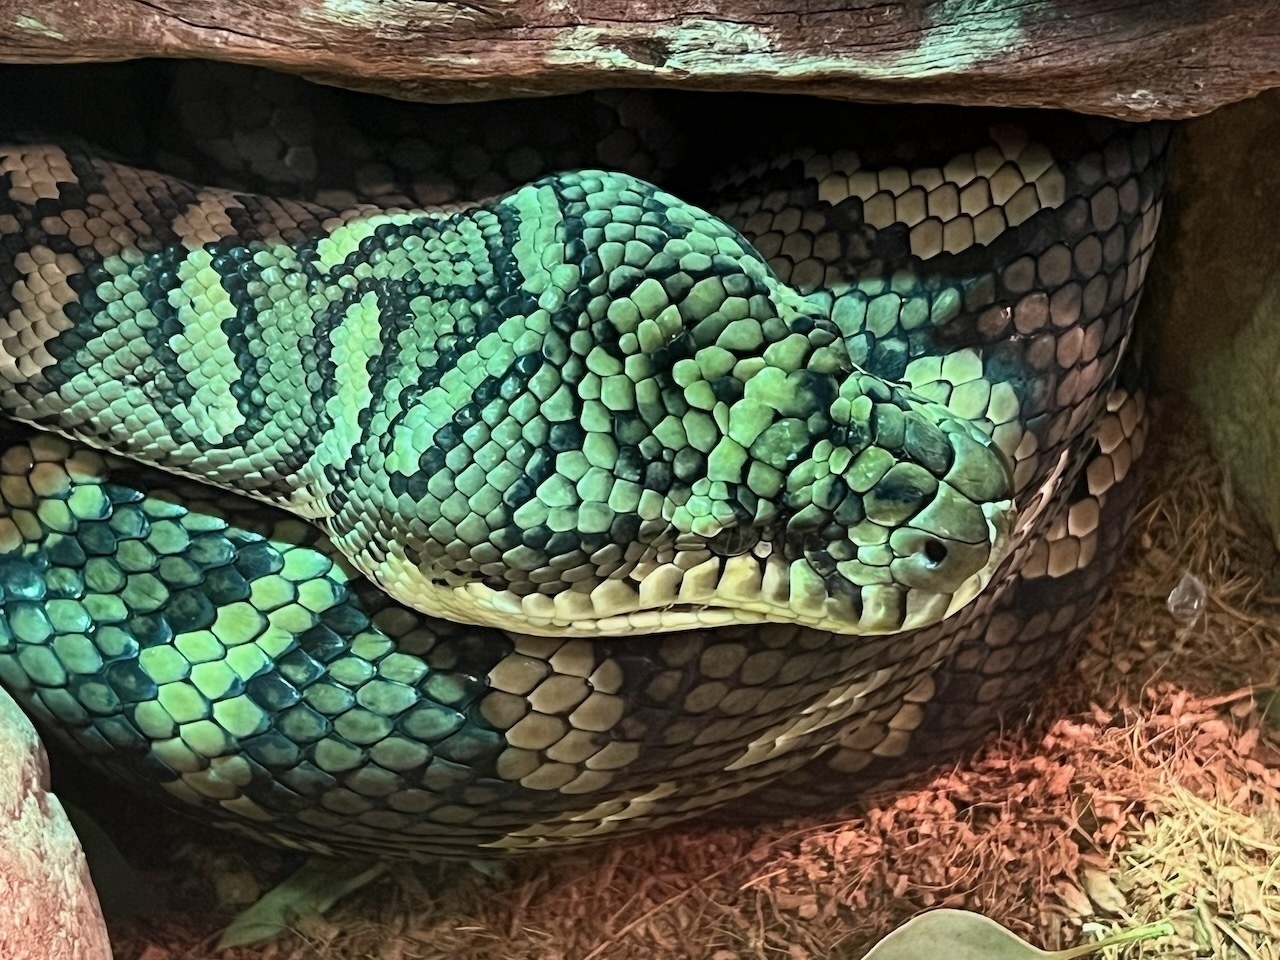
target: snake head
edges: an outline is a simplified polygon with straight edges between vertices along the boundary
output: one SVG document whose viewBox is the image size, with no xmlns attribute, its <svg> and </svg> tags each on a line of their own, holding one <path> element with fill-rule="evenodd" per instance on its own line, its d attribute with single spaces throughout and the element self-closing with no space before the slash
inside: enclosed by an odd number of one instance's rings
<svg viewBox="0 0 1280 960">
<path fill-rule="evenodd" d="M 693 327 L 689 357 L 673 364 L 671 378 L 689 404 L 668 403 L 683 415 L 685 443 L 707 455 L 689 458 L 701 471 L 689 474 L 687 488 L 669 491 L 662 516 L 677 531 L 669 563 L 681 571 L 663 622 L 786 621 L 840 633 L 881 634 L 928 626 L 959 610 L 985 587 L 1009 548 L 1013 525 L 1013 476 L 1008 459 L 978 427 L 906 388 L 857 369 L 848 358 L 841 333 L 819 305 L 766 278 L 773 315 L 759 322 L 706 323 Z M 686 449 L 670 457 L 676 463 L 689 454 Z"/>
<path fill-rule="evenodd" d="M 958 611 L 986 586 L 1011 546 L 1014 522 L 1012 466 L 999 448 L 975 425 L 908 389 L 854 368 L 843 353 L 841 336 L 813 305 L 782 291 L 775 296 L 787 332 L 761 351 L 766 364 L 752 367 L 744 382 L 732 387 L 717 381 L 710 393 L 739 399 L 728 406 L 708 462 L 707 477 L 668 515 L 681 532 L 686 555 L 675 560 L 690 569 L 678 592 L 685 605 L 704 605 L 697 615 L 705 623 L 714 611 L 731 610 L 737 620 L 789 621 L 839 633 L 882 634 L 928 626 Z"/>
<path fill-rule="evenodd" d="M 1009 466 L 981 433 L 938 406 L 856 369 L 828 309 L 782 283 L 740 233 L 716 217 L 632 178 L 587 171 L 539 182 L 507 198 L 502 214 L 520 225 L 509 273 L 538 295 L 502 297 L 503 318 L 477 345 L 485 360 L 464 358 L 476 382 L 464 381 L 462 361 L 428 390 L 387 439 L 396 461 L 390 484 L 400 498 L 361 567 L 400 599 L 437 615 L 537 634 L 590 636 L 640 634 L 736 623 L 782 621 L 846 633 L 886 633 L 927 625 L 954 611 L 985 585 L 1006 546 L 1011 485 Z M 438 362 L 437 329 L 424 327 L 415 341 L 401 341 L 403 364 L 417 352 L 429 373 Z M 450 321 L 450 349 L 485 308 L 478 306 Z M 344 523 L 356 532 L 374 525 L 357 516 Z M 339 506 L 377 499 L 374 489 Z M 360 544 L 342 547 L 359 562 Z"/>
<path fill-rule="evenodd" d="M 928 626 L 959 610 L 985 587 L 1009 549 L 1013 529 L 1012 468 L 1003 454 L 982 432 L 941 405 L 920 398 L 907 389 L 861 372 L 846 377 L 833 410 L 834 429 L 805 449 L 805 458 L 787 472 L 782 500 L 789 511 L 776 542 L 787 570 L 787 584 L 775 577 L 775 598 L 797 612 L 799 619 L 838 632 L 876 634 Z M 773 463 L 790 452 L 784 447 L 759 451 Z"/>
</svg>

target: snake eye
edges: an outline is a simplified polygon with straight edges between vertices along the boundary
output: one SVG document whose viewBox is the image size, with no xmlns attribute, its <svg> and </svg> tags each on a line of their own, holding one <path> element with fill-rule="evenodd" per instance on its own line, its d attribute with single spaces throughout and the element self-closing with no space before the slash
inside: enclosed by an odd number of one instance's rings
<svg viewBox="0 0 1280 960">
<path fill-rule="evenodd" d="M 726 557 L 738 556 L 750 552 L 760 540 L 760 535 L 756 528 L 743 524 L 721 530 L 707 541 L 707 549 L 714 554 Z"/>
</svg>

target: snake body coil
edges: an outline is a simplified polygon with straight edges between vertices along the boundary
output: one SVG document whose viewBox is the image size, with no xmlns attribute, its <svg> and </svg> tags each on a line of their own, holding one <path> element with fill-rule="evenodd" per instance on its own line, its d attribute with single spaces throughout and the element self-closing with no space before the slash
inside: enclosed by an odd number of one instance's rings
<svg viewBox="0 0 1280 960">
<path fill-rule="evenodd" d="M 1018 687 L 1077 632 L 1097 594 L 1100 509 L 1122 517 L 1128 500 L 1108 493 L 1141 440 L 1135 399 L 1113 389 L 1160 209 L 1163 129 L 1030 119 L 1025 127 L 978 125 L 968 133 L 795 151 L 727 178 L 703 210 L 629 174 L 587 170 L 543 176 L 478 205 L 419 210 L 397 202 L 340 206 L 190 185 L 60 144 L 0 147 L 0 410 L 44 430 L 0 457 L 0 681 L 103 768 L 290 844 L 416 854 L 536 848 L 682 820 L 773 784 L 812 782 L 912 751 L 955 716 L 946 703 L 976 669 Z M 1018 692 L 987 687 L 962 698 L 977 728 Z M 154 475 L 70 440 L 166 470 Z M 1035 640 L 1035 669 L 1016 661 Z"/>
</svg>

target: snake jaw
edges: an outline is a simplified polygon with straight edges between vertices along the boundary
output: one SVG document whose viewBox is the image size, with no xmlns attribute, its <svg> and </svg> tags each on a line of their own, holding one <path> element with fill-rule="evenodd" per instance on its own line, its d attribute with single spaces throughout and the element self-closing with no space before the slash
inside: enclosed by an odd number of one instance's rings
<svg viewBox="0 0 1280 960">
<path fill-rule="evenodd" d="M 858 584 L 836 572 L 831 574 L 817 556 L 794 556 L 782 540 L 758 539 L 752 548 L 726 557 L 701 548 L 677 551 L 663 562 L 637 562 L 628 575 L 605 579 L 588 590 L 568 589 L 553 595 L 533 594 L 522 597 L 472 580 L 436 592 L 430 599 L 431 608 L 484 625 L 539 636 L 599 637 L 668 632 L 740 624 L 783 622 L 839 634 L 882 635 L 928 627 L 960 611 L 986 588 L 1014 544 L 1016 515 L 1012 498 L 1004 498 L 973 507 L 980 511 L 985 535 L 979 543 L 949 540 L 948 558 L 959 557 L 945 573 L 937 573 L 933 580 L 884 580 Z M 923 556 L 927 562 L 930 543 L 939 543 L 935 532 L 912 530 L 902 559 Z"/>
</svg>

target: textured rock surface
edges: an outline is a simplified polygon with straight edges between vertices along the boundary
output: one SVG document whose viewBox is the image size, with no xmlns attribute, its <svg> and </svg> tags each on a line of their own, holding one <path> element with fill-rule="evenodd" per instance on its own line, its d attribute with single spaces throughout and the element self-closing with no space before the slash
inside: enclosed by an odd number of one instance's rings
<svg viewBox="0 0 1280 960">
<path fill-rule="evenodd" d="M 0 956 L 7 960 L 111 960 L 112 952 L 80 844 L 58 799 L 48 792 L 48 771 L 44 751 L 31 724 L 7 694 L 0 689 L 0 905 Z"/>
<path fill-rule="evenodd" d="M 1249 102 L 1234 105 L 1187 124 L 1173 154 L 1172 197 L 1148 287 L 1146 318 L 1161 387 L 1188 390 L 1208 425 L 1216 453 L 1234 489 L 1266 523 L 1280 546 L 1280 416 L 1280 214 L 1280 168 L 1271 159 L 1280 136 L 1280 91 L 1272 91 Z"/>
<path fill-rule="evenodd" d="M 1122 117 L 1193 116 L 1280 84 L 1280 23 L 1271 0 L 911 0 L 851 0 L 838 4 L 784 3 L 777 0 L 703 0 L 694 9 L 672 0 L 489 0 L 423 3 L 410 0 L 286 0 L 271 4 L 246 0 L 94 0 L 0 0 L 0 62 L 48 62 L 125 59 L 143 56 L 200 57 L 271 66 L 330 82 L 410 99 L 467 100 L 623 86 L 658 86 L 807 93 L 864 100 L 1059 106 Z"/>
<path fill-rule="evenodd" d="M 1280 272 L 1272 268 L 1270 284 L 1261 292 L 1236 337 L 1210 352 L 1204 371 L 1196 378 L 1192 395 L 1208 425 L 1216 454 L 1233 489 L 1269 528 L 1276 546 L 1280 549 L 1280 489 L 1275 481 L 1280 474 L 1280 286 Z"/>
</svg>

